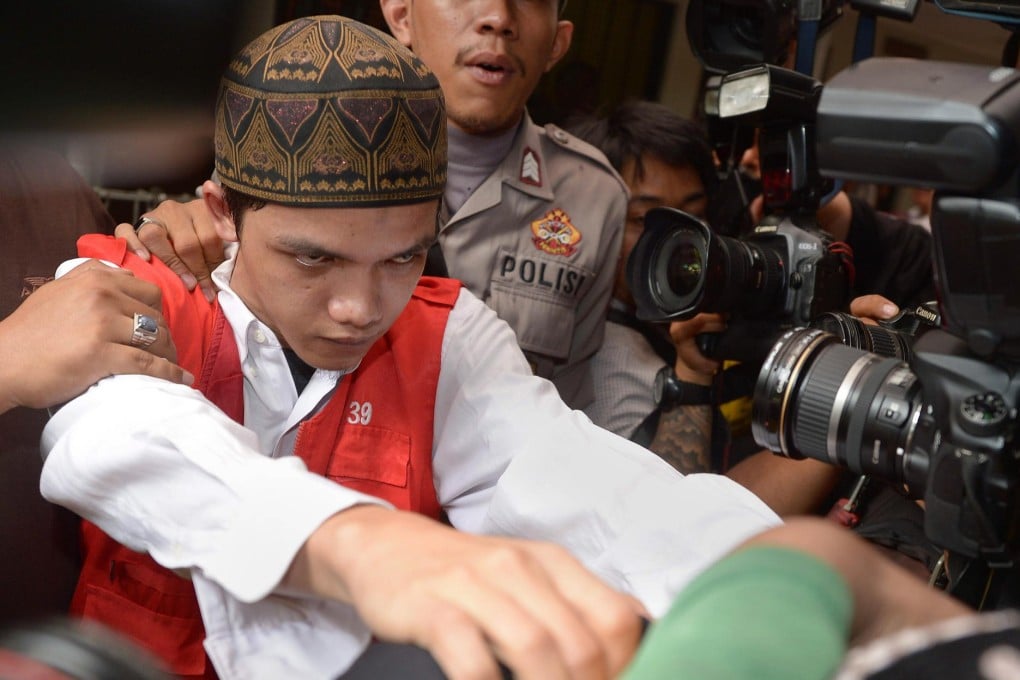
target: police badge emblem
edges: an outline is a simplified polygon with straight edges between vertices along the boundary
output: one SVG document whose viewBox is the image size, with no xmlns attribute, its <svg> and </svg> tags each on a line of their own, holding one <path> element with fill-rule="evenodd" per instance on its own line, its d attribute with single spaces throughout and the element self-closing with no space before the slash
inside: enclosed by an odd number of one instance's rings
<svg viewBox="0 0 1020 680">
<path fill-rule="evenodd" d="M 577 249 L 577 245 L 581 239 L 581 233 L 572 223 L 569 216 L 561 209 L 557 208 L 551 210 L 542 218 L 531 223 L 534 244 L 539 250 L 552 255 L 571 256 Z"/>
</svg>

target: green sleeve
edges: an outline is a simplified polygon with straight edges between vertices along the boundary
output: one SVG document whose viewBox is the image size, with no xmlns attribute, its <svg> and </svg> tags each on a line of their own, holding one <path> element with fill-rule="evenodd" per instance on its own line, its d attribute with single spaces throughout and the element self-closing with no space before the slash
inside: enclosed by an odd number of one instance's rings
<svg viewBox="0 0 1020 680">
<path fill-rule="evenodd" d="M 622 676 L 626 680 L 666 679 L 671 680 L 818 680 L 830 678 L 845 654 L 853 608 L 851 591 L 835 571 L 814 557 L 789 549 L 763 546 L 745 549 L 725 558 L 694 580 L 678 597 L 668 613 L 650 627 L 634 659 Z"/>
</svg>

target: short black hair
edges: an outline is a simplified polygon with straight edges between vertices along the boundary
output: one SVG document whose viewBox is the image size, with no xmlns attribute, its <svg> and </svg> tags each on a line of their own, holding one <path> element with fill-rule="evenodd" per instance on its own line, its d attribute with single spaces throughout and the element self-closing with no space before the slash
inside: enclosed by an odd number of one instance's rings
<svg viewBox="0 0 1020 680">
<path fill-rule="evenodd" d="M 257 198 L 236 190 L 221 184 L 224 195 L 224 199 L 239 236 L 244 215 L 248 212 L 260 209 L 266 205 L 267 201 Z"/>
<path fill-rule="evenodd" d="M 637 177 L 643 177 L 644 169 L 640 159 L 647 154 L 673 167 L 692 168 L 699 176 L 711 202 L 719 182 L 715 163 L 706 131 L 698 124 L 679 115 L 663 104 L 645 100 L 628 100 L 612 108 L 603 116 L 586 115 L 569 119 L 564 127 L 571 133 L 601 150 L 618 172 L 628 160 L 635 160 Z"/>
</svg>

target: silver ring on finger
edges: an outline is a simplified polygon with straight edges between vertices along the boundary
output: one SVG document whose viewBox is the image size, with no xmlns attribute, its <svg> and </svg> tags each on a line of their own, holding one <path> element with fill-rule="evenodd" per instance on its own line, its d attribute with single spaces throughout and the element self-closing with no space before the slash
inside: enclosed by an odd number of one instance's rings
<svg viewBox="0 0 1020 680">
<path fill-rule="evenodd" d="M 150 316 L 136 313 L 134 316 L 134 324 L 130 344 L 135 347 L 142 348 L 147 348 L 155 342 L 158 336 L 158 325 L 155 319 Z"/>
<path fill-rule="evenodd" d="M 153 224 L 162 228 L 166 231 L 168 231 L 167 227 L 162 221 L 143 215 L 134 223 L 133 227 L 136 234 L 147 224 Z"/>
</svg>

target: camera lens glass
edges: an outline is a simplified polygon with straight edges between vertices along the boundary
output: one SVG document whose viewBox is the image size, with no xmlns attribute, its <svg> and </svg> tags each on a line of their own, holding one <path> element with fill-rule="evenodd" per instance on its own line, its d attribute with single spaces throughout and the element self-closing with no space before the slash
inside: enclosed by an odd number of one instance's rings
<svg viewBox="0 0 1020 680">
<path fill-rule="evenodd" d="M 750 319 L 774 318 L 785 314 L 787 242 L 783 237 L 736 239 L 716 234 L 702 221 L 682 211 L 656 207 L 645 216 L 645 230 L 635 244 L 627 261 L 627 277 L 641 319 L 662 321 L 667 319 L 688 318 L 702 312 L 742 312 Z"/>
<path fill-rule="evenodd" d="M 926 442 L 917 442 L 918 423 L 923 409 L 918 379 L 904 362 L 843 345 L 836 336 L 814 328 L 799 328 L 786 333 L 773 348 L 760 371 L 753 399 L 752 430 L 756 443 L 791 458 L 811 458 L 848 468 L 858 474 L 872 474 L 884 479 L 907 483 L 923 490 L 925 463 L 912 458 L 923 456 Z"/>
<path fill-rule="evenodd" d="M 666 277 L 669 287 L 675 295 L 682 297 L 690 296 L 697 290 L 704 273 L 704 263 L 701 250 L 688 242 L 678 244 L 666 266 Z"/>
</svg>

